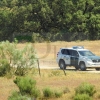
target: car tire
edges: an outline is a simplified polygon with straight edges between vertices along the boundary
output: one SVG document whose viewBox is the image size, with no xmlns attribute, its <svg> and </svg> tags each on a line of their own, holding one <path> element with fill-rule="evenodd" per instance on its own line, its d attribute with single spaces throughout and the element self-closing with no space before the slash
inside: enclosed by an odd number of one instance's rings
<svg viewBox="0 0 100 100">
<path fill-rule="evenodd" d="M 83 62 L 82 61 L 79 65 L 80 70 L 85 71 L 86 69 L 85 63 Z"/>
<path fill-rule="evenodd" d="M 100 71 L 100 68 L 94 68 L 98 71 Z"/>
<path fill-rule="evenodd" d="M 61 69 L 66 69 L 65 61 L 64 60 L 60 60 L 59 63 L 60 70 Z"/>
</svg>

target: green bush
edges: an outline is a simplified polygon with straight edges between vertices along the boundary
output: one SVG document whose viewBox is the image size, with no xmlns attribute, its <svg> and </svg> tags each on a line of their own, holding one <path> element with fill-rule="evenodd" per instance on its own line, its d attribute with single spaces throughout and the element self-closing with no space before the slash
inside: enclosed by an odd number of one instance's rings
<svg viewBox="0 0 100 100">
<path fill-rule="evenodd" d="M 59 98 L 63 95 L 63 92 L 50 89 L 51 88 L 47 87 L 43 89 L 43 94 L 45 98 L 50 98 L 54 97 Z"/>
<path fill-rule="evenodd" d="M 74 100 L 92 100 L 92 98 L 87 94 L 77 94 L 76 96 L 75 94 Z"/>
<path fill-rule="evenodd" d="M 14 81 L 15 85 L 16 83 L 19 88 L 21 94 L 24 95 L 29 95 L 35 98 L 39 97 L 40 96 L 40 92 L 37 88 L 36 85 L 36 81 L 31 79 L 28 77 L 17 77 Z"/>
<path fill-rule="evenodd" d="M 32 36 L 26 35 L 21 35 L 14 37 L 20 42 L 26 41 L 27 42 L 32 42 Z"/>
<path fill-rule="evenodd" d="M 76 95 L 79 94 L 88 94 L 89 96 L 93 96 L 96 91 L 94 85 L 92 85 L 88 83 L 82 83 L 81 85 L 77 87 L 75 91 Z"/>
<path fill-rule="evenodd" d="M 2 76 L 8 73 L 9 71 L 10 73 L 10 66 L 7 60 L 5 59 L 1 59 L 0 62 L 0 76 Z"/>
<path fill-rule="evenodd" d="M 50 88 L 46 87 L 43 91 L 43 93 L 44 97 L 49 98 L 54 97 L 54 93 Z"/>
<path fill-rule="evenodd" d="M 32 45 L 30 44 L 28 44 L 22 49 L 21 50 L 17 48 L 17 41 L 15 40 L 16 41 L 11 43 L 8 41 L 4 42 L 0 42 L 0 59 L 5 59 L 10 63 L 8 64 L 12 67 L 10 68 L 16 68 L 14 71 L 15 74 L 18 75 L 22 76 L 26 74 L 27 73 L 27 69 L 30 68 L 34 68 L 35 66 L 36 60 L 37 62 L 36 53 Z"/>
<path fill-rule="evenodd" d="M 13 54 L 13 66 L 14 64 L 17 68 L 15 72 L 16 75 L 18 75 L 22 76 L 26 74 L 27 73 L 27 69 L 30 68 L 34 68 L 35 66 L 36 60 L 37 62 L 36 53 L 32 45 L 30 44 L 28 44 L 21 50 L 16 49 Z"/>
<path fill-rule="evenodd" d="M 55 96 L 56 98 L 60 98 L 61 97 L 63 93 L 59 91 L 55 91 Z"/>
<path fill-rule="evenodd" d="M 8 100 L 30 100 L 32 99 L 28 99 L 30 98 L 28 97 L 24 95 L 24 96 L 17 92 L 13 92 L 11 96 L 8 97 Z"/>
</svg>

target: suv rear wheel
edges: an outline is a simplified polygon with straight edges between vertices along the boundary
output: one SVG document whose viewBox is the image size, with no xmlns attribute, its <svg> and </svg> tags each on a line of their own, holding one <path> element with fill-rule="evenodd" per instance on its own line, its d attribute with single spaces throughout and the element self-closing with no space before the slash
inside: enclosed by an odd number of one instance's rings
<svg viewBox="0 0 100 100">
<path fill-rule="evenodd" d="M 64 60 L 60 60 L 59 63 L 60 70 L 61 69 L 66 69 L 66 66 Z"/>
<path fill-rule="evenodd" d="M 86 69 L 85 63 L 84 62 L 80 62 L 79 67 L 82 71 L 85 71 Z"/>
</svg>

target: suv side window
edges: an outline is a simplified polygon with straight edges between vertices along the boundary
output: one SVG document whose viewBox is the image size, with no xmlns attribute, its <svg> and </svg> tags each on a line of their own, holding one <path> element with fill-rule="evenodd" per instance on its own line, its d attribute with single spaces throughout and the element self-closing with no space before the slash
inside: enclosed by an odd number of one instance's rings
<svg viewBox="0 0 100 100">
<path fill-rule="evenodd" d="M 66 54 L 69 55 L 70 55 L 70 52 L 67 48 L 66 50 Z"/>
<path fill-rule="evenodd" d="M 77 51 L 73 50 L 73 54 L 72 55 L 76 57 L 79 57 L 79 55 Z"/>
<path fill-rule="evenodd" d="M 61 53 L 65 55 L 69 55 L 78 57 L 79 56 L 77 51 L 73 50 L 65 49 L 63 49 L 62 48 Z"/>
<path fill-rule="evenodd" d="M 69 50 L 69 53 L 72 57 L 73 51 L 73 50 Z"/>
<path fill-rule="evenodd" d="M 77 51 L 73 50 L 69 50 L 70 55 L 72 56 L 79 57 L 79 55 Z"/>
</svg>

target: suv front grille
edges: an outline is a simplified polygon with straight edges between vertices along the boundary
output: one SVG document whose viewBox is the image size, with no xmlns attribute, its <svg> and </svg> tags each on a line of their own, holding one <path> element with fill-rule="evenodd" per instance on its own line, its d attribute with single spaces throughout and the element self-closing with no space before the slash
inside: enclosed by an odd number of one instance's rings
<svg viewBox="0 0 100 100">
<path fill-rule="evenodd" d="M 94 62 L 100 62 L 100 59 L 96 59 L 98 60 L 91 60 Z"/>
</svg>

